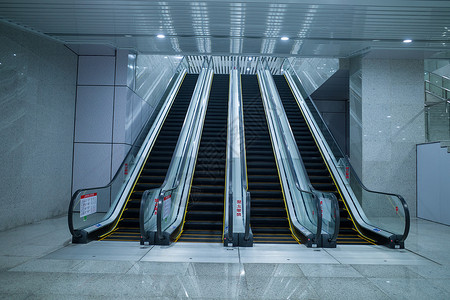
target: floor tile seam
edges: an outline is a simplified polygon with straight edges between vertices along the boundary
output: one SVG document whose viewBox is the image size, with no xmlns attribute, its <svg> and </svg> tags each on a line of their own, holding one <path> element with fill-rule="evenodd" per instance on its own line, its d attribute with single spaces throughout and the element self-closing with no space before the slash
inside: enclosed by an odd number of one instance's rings
<svg viewBox="0 0 450 300">
<path fill-rule="evenodd" d="M 422 281 L 426 282 L 428 287 L 431 287 L 440 291 L 443 295 L 448 294 L 448 292 L 444 289 L 443 289 L 439 286 L 435 284 L 433 280 L 425 279 L 427 278 L 422 279 L 410 278 L 368 278 L 368 280 L 378 287 L 377 281 L 386 281 L 386 280 L 394 282 L 404 281 L 407 283 L 411 283 L 412 280 Z M 393 298 L 391 299 L 395 299 L 397 298 Z"/>
<path fill-rule="evenodd" d="M 323 251 L 325 252 L 340 265 L 347 265 L 345 264 L 329 252 L 326 248 L 322 248 Z"/>
<path fill-rule="evenodd" d="M 70 239 L 69 239 L 66 244 L 56 246 L 53 248 L 47 251 L 42 252 L 41 255 L 34 257 L 36 259 L 40 259 L 64 248 L 70 244 Z"/>
<path fill-rule="evenodd" d="M 309 285 L 314 292 L 315 296 L 319 297 L 317 298 L 320 299 L 321 299 L 319 294 L 314 287 L 314 286 L 309 277 L 305 277 L 305 278 L 307 281 Z"/>
<path fill-rule="evenodd" d="M 405 248 L 405 250 L 413 254 L 423 258 L 434 263 L 435 264 L 440 265 L 438 266 L 443 266 L 442 264 L 426 256 L 409 249 Z"/>
<path fill-rule="evenodd" d="M 146 253 L 142 255 L 136 262 L 142 262 L 142 260 L 145 256 L 149 254 L 149 252 L 156 246 L 154 245 L 149 245 L 150 247 L 149 246 L 148 251 L 144 252 Z"/>
<path fill-rule="evenodd" d="M 77 273 L 84 273 L 82 272 L 76 272 L 76 270 L 77 269 L 73 269 L 75 272 L 70 272 L 69 270 L 57 271 L 18 271 L 10 270 L 12 269 L 20 266 L 31 261 L 37 261 L 43 259 L 43 258 L 33 258 L 29 260 L 12 268 L 7 271 L 14 272 L 18 272 L 37 273 L 66 273 L 70 274 Z M 71 259 L 48 259 L 46 260 L 59 261 L 73 261 L 73 262 L 77 261 L 77 263 L 73 266 L 74 268 L 82 264 L 82 263 L 87 260 Z"/>
</svg>

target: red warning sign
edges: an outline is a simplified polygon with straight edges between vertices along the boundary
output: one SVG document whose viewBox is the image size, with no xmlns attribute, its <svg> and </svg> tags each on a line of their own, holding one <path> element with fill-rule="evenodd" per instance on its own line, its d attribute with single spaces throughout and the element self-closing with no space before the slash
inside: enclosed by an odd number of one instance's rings
<svg viewBox="0 0 450 300">
<path fill-rule="evenodd" d="M 242 200 L 237 200 L 236 212 L 236 216 L 242 216 Z"/>
</svg>

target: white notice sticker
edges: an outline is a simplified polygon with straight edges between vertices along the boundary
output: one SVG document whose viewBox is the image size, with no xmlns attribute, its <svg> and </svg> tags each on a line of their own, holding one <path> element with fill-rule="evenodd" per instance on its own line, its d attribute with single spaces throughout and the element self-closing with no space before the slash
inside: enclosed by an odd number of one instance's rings
<svg viewBox="0 0 450 300">
<path fill-rule="evenodd" d="M 171 209 L 171 195 L 167 195 L 169 196 L 164 197 L 163 216 L 162 218 L 165 219 L 170 215 Z"/>
<path fill-rule="evenodd" d="M 97 193 L 90 193 L 92 194 L 83 195 L 81 196 L 80 205 L 80 218 L 96 213 L 97 209 Z"/>
</svg>

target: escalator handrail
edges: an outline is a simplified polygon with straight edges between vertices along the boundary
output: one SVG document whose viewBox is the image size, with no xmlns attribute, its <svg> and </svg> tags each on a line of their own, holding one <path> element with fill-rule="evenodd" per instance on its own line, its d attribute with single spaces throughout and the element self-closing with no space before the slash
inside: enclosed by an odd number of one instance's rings
<svg viewBox="0 0 450 300">
<path fill-rule="evenodd" d="M 245 227 L 244 236 L 244 240 L 247 241 L 250 239 L 250 219 L 251 215 L 250 214 L 251 207 L 250 203 L 251 199 L 250 193 L 248 190 L 246 193 L 246 214 Z"/>
<path fill-rule="evenodd" d="M 403 235 L 400 237 L 399 241 L 402 242 L 405 240 L 408 235 L 410 227 L 410 215 L 408 206 L 406 202 L 402 196 L 398 194 L 376 191 L 368 189 L 362 182 L 352 166 L 347 155 L 344 154 L 341 148 L 334 137 L 334 136 L 329 129 L 325 121 L 319 111 L 315 103 L 311 97 L 308 94 L 307 97 L 310 101 L 313 106 L 316 113 L 319 117 L 320 121 L 324 126 L 324 127 L 331 138 L 334 145 L 333 146 L 337 149 L 352 173 L 354 178 L 355 178 L 362 188 L 368 192 L 373 193 L 391 196 L 395 197 L 399 199 L 403 207 L 405 214 L 405 219 L 406 223 Z M 300 78 L 289 60 L 286 60 L 296 77 L 301 82 Z M 310 116 L 315 120 L 314 116 Z M 333 156 L 335 154 L 331 153 Z"/>
<path fill-rule="evenodd" d="M 320 212 L 320 203 L 318 197 L 312 192 L 301 189 L 299 182 L 298 176 L 294 170 L 294 166 L 292 158 L 285 138 L 281 138 L 285 150 L 286 148 L 287 154 L 289 167 L 291 174 L 295 180 L 295 186 L 300 192 L 305 193 L 312 195 L 313 200 L 316 204 L 317 216 L 317 227 L 315 235 L 316 243 L 320 242 L 318 241 L 321 234 L 322 222 L 322 215 L 318 212 Z M 275 113 L 275 119 L 277 123 L 277 127 L 280 128 L 284 136 L 285 134 L 282 125 L 281 127 L 281 122 L 277 113 Z M 274 106 L 275 104 L 272 98 L 272 95 L 268 95 L 268 99 Z M 264 65 L 263 70 L 267 70 L 267 64 Z"/>
<path fill-rule="evenodd" d="M 81 193 L 95 190 L 104 189 L 111 187 L 121 173 L 124 166 L 132 152 L 132 150 L 138 147 L 141 147 L 145 144 L 143 143 L 139 146 L 138 145 L 141 139 L 147 135 L 146 129 L 153 120 L 154 122 L 153 118 L 156 118 L 158 114 L 150 115 L 145 124 L 141 129 L 134 142 L 127 154 L 118 168 L 114 176 L 107 185 L 96 187 L 82 189 L 78 189 L 73 195 L 69 204 L 68 217 L 68 224 L 69 230 L 73 237 L 77 238 L 81 238 L 80 229 L 74 229 L 73 224 L 73 213 L 74 203 L 78 197 Z M 185 59 L 183 58 L 171 79 L 171 80 L 166 89 L 166 91 L 170 91 L 171 87 L 175 84 L 178 77 L 177 75 L 184 73 L 183 64 Z M 168 96 L 164 93 L 161 99 Z"/>
</svg>

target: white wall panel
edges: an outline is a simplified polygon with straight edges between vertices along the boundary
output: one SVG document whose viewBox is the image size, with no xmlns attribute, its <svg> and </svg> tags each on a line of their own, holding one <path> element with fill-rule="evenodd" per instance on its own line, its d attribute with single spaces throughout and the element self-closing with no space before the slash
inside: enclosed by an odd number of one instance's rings
<svg viewBox="0 0 450 300">
<path fill-rule="evenodd" d="M 115 75 L 115 85 L 127 86 L 128 66 L 128 57 L 129 51 L 127 50 L 117 50 L 116 58 Z"/>
<path fill-rule="evenodd" d="M 111 144 L 75 143 L 74 148 L 73 192 L 81 188 L 99 187 L 108 184 L 110 180 L 111 168 Z"/>
<path fill-rule="evenodd" d="M 113 145 L 112 164 L 111 179 L 114 177 L 118 169 L 119 168 L 128 152 L 131 148 L 131 146 L 123 144 L 115 144 Z"/>
<path fill-rule="evenodd" d="M 142 106 L 143 104 L 141 100 L 138 96 L 133 93 L 132 96 L 132 118 L 131 131 L 131 135 L 132 139 L 131 140 L 133 144 L 136 138 L 139 133 L 139 132 L 142 127 L 142 121 L 141 117 L 142 111 Z"/>
<path fill-rule="evenodd" d="M 78 86 L 77 91 L 76 121 L 75 136 L 75 142 L 107 142 L 111 143 L 112 139 L 112 127 L 113 109 L 114 87 L 102 86 Z"/>
<path fill-rule="evenodd" d="M 78 81 L 78 85 L 114 85 L 115 61 L 115 56 L 80 56 L 79 58 Z"/>
<path fill-rule="evenodd" d="M 445 224 L 450 226 L 450 187 L 449 183 L 450 175 L 450 153 L 447 152 L 447 148 L 441 148 L 440 143 L 425 144 L 417 145 L 417 216 L 429 220 Z"/>
</svg>

